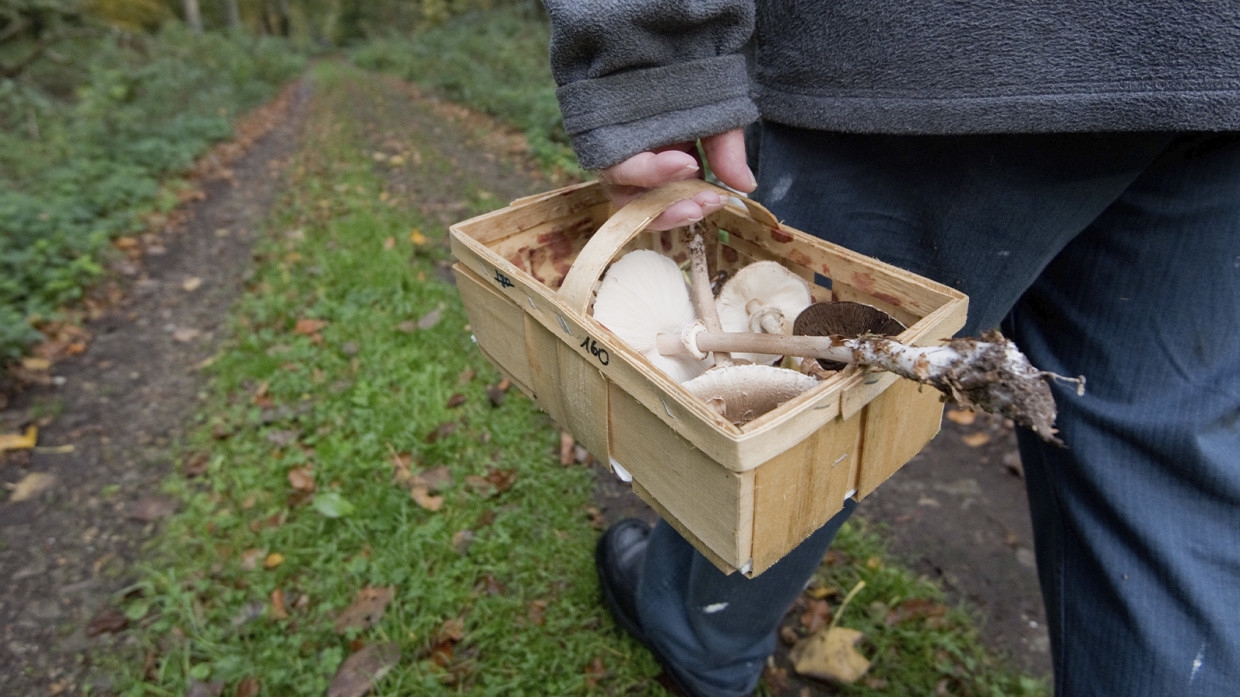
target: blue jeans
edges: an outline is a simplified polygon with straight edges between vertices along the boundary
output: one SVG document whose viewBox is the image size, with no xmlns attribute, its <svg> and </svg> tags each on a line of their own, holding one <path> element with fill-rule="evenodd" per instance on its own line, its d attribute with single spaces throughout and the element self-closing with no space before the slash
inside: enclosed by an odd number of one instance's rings
<svg viewBox="0 0 1240 697">
<path fill-rule="evenodd" d="M 1235 695 L 1240 674 L 1240 137 L 1235 134 L 1134 134 L 903 136 L 829 134 L 766 124 L 758 151 L 759 199 L 790 225 L 959 288 L 971 296 L 966 335 L 1001 325 L 1038 367 L 1068 376 L 1086 375 L 1087 392 L 1078 397 L 1072 385 L 1052 385 L 1060 410 L 1058 424 L 1067 448 L 1052 447 L 1023 432 L 1020 437 L 1043 594 L 1047 609 L 1058 696 Z M 646 630 L 670 660 L 699 676 L 705 694 L 744 695 L 755 687 L 782 613 L 806 582 L 850 508 L 764 575 L 753 580 L 720 575 L 663 524 L 654 535 L 639 596 Z M 703 618 L 693 614 L 723 592 L 730 608 Z"/>
</svg>

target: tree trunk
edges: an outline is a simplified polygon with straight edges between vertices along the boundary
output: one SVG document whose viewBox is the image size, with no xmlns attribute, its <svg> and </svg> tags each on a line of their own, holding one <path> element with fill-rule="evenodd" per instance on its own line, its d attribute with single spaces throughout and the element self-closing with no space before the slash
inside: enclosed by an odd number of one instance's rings
<svg viewBox="0 0 1240 697">
<path fill-rule="evenodd" d="M 239 9 L 237 0 L 223 0 L 224 10 L 226 25 L 229 31 L 235 31 L 239 29 L 241 23 Z"/>
<path fill-rule="evenodd" d="M 183 0 L 183 5 L 185 17 L 185 22 L 190 29 L 195 33 L 201 33 L 203 28 L 200 10 L 198 0 Z"/>
</svg>

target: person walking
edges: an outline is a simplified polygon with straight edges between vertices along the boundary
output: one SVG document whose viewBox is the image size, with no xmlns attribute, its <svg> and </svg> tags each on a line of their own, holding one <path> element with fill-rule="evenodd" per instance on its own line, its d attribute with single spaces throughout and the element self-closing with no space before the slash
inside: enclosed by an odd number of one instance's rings
<svg viewBox="0 0 1240 697">
<path fill-rule="evenodd" d="M 1059 696 L 1234 696 L 1240 669 L 1240 108 L 1240 4 L 1204 1 L 1109 3 L 863 0 L 758 2 L 726 0 L 544 0 L 552 28 L 550 59 L 565 127 L 582 167 L 596 171 L 617 205 L 658 185 L 711 172 L 727 187 L 752 195 L 788 225 L 955 287 L 971 297 L 965 336 L 1000 326 L 1040 369 L 1088 378 L 1088 391 L 1055 385 L 1062 449 L 1023 432 L 1019 438 L 1052 649 L 1055 690 Z M 775 645 L 778 624 L 856 504 L 852 503 L 770 570 L 753 579 L 722 574 L 666 524 L 617 523 L 600 538 L 596 559 L 605 602 L 621 625 L 646 645 L 686 695 L 733 697 L 751 694 Z M 673 205 L 651 227 L 665 230 L 699 220 L 725 205 L 718 195 L 702 193 Z"/>
</svg>

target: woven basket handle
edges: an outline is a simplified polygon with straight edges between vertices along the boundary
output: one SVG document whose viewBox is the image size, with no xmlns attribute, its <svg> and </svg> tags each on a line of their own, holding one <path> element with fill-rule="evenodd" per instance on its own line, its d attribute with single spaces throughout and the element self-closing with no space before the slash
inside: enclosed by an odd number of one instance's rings
<svg viewBox="0 0 1240 697">
<path fill-rule="evenodd" d="M 700 191 L 711 190 L 724 197 L 735 196 L 731 192 L 698 179 L 690 179 L 667 184 L 643 194 L 618 210 L 592 236 L 575 259 L 558 292 L 568 305 L 583 316 L 587 313 L 593 288 L 615 256 L 629 241 L 645 230 L 650 223 L 676 202 L 690 198 Z M 748 198 L 740 197 L 752 219 L 776 228 L 779 221 L 765 208 Z"/>
</svg>

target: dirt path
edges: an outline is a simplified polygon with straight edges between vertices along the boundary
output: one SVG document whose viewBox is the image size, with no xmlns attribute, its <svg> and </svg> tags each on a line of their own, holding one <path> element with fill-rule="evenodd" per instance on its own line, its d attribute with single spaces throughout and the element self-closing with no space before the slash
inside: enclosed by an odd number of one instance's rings
<svg viewBox="0 0 1240 697">
<path fill-rule="evenodd" d="M 38 450 L 0 455 L 0 481 L 12 485 L 34 472 L 52 477 L 48 491 L 30 500 L 0 502 L 0 579 L 8 579 L 0 600 L 0 694 L 16 696 L 79 694 L 89 685 L 106 692 L 107 679 L 92 662 L 91 650 L 124 639 L 125 617 L 116 610 L 158 519 L 171 512 L 171 501 L 159 497 L 159 482 L 176 467 L 176 444 L 194 412 L 201 384 L 197 368 L 218 346 L 229 306 L 241 291 L 250 265 L 250 246 L 278 189 L 281 165 L 295 145 L 308 89 L 299 83 L 258 114 L 251 130 L 268 131 L 241 158 L 228 162 L 242 147 L 218 148 L 206 161 L 210 178 L 201 183 L 203 198 L 184 207 L 173 221 L 142 240 L 132 257 L 119 261 L 101 292 L 120 298 L 84 327 L 91 337 L 86 352 L 54 364 L 52 382 L 15 395 L 0 416 L 0 432 L 14 432 L 32 423 L 40 426 Z"/>
<path fill-rule="evenodd" d="M 205 199 L 186 206 L 179 220 L 143 242 L 146 254 L 117 266 L 121 299 L 85 325 L 92 338 L 85 352 L 56 363 L 49 383 L 15 395 L 0 414 L 0 433 L 18 432 L 31 422 L 40 426 L 40 450 L 0 455 L 0 482 L 13 485 L 33 472 L 52 476 L 50 490 L 28 501 L 0 501 L 0 578 L 8 580 L 0 600 L 0 695 L 78 695 L 87 685 L 106 695 L 107 678 L 92 661 L 97 649 L 126 640 L 120 602 L 147 541 L 171 505 L 157 491 L 160 480 L 176 468 L 196 465 L 177 461 L 176 445 L 194 412 L 202 386 L 197 367 L 215 352 L 230 303 L 243 291 L 251 261 L 250 247 L 280 186 L 282 164 L 295 147 L 310 91 L 299 84 L 270 109 L 271 131 L 204 188 Z M 988 420 L 965 426 L 946 421 L 944 434 L 863 506 L 866 517 L 891 526 L 894 550 L 925 574 L 942 579 L 956 599 L 967 599 L 981 609 L 989 641 L 1035 675 L 1049 672 L 1021 481 L 1013 473 L 1011 430 Z M 550 188 L 520 156 L 521 141 L 480 117 L 400 85 L 411 101 L 405 128 L 451 152 L 452 172 L 411 172 L 395 183 L 393 192 L 446 224 L 461 217 L 454 206 L 465 186 L 488 191 L 500 202 Z M 597 500 L 607 519 L 650 513 L 606 473 L 599 480 Z M 815 685 L 796 683 L 783 695 L 834 694 Z M 374 132 L 375 140 L 401 142 L 401 133 Z"/>
</svg>

